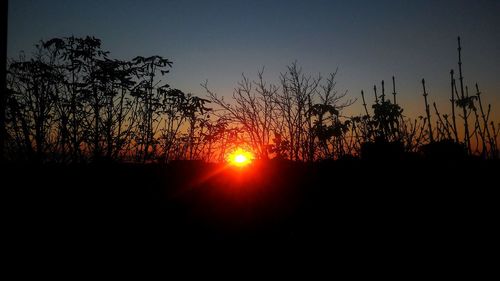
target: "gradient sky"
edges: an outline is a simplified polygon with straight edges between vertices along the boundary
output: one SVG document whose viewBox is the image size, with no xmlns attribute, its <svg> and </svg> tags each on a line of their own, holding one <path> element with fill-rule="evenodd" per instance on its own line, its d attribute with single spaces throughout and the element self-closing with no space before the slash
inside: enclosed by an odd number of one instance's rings
<svg viewBox="0 0 500 281">
<path fill-rule="evenodd" d="M 167 0 L 161 1 L 135 0 L 88 0 L 84 1 L 42 0 L 11 0 L 9 4 L 8 56 L 16 57 L 22 49 L 29 53 L 38 40 L 71 35 L 79 36 L 92 35 L 102 39 L 104 47 L 116 58 L 129 59 L 139 55 L 161 55 L 174 61 L 172 72 L 165 78 L 173 87 L 199 95 L 205 95 L 200 83 L 208 79 L 210 87 L 220 94 L 229 95 L 244 71 L 251 79 L 265 65 L 265 76 L 273 81 L 296 59 L 306 72 L 327 74 L 339 67 L 338 90 L 348 90 L 351 97 L 359 97 L 362 88 L 372 96 L 373 85 L 384 79 L 389 86 L 391 78 L 395 74 L 400 101 L 409 115 L 424 115 L 420 80 L 425 77 L 431 101 L 439 102 L 442 112 L 449 112 L 449 70 L 457 67 L 456 36 L 462 36 L 464 78 L 471 88 L 477 80 L 484 94 L 484 99 L 493 105 L 495 121 L 500 119 L 500 0 L 441 1 L 437 0 L 393 1 L 328 1 L 324 0 L 282 1 L 245 1 L 233 0 L 223 1 Z M 350 111 L 356 114 L 363 112 L 359 101 Z"/>
</svg>

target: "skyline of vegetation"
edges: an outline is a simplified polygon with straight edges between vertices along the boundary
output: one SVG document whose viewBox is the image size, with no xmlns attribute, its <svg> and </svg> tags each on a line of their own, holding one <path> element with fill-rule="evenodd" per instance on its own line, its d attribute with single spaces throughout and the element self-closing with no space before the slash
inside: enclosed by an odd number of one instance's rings
<svg viewBox="0 0 500 281">
<path fill-rule="evenodd" d="M 406 116 L 403 105 L 399 104 L 396 81 L 376 85 L 371 93 L 362 91 L 358 99 L 351 99 L 336 89 L 337 70 L 324 76 L 307 74 L 295 61 L 288 65 L 276 84 L 266 80 L 263 69 L 259 71 L 255 81 L 243 75 L 229 101 L 212 90 L 206 80 L 202 85 L 206 92 L 205 96 L 197 96 L 172 87 L 167 75 L 172 67 L 172 60 L 160 56 L 136 57 L 130 61 L 113 59 L 110 52 L 102 49 L 100 39 L 88 36 L 84 38 L 71 37 L 55 38 L 38 44 L 33 57 L 22 56 L 10 60 L 7 80 L 9 91 L 7 111 L 7 158 L 15 161 L 56 162 L 68 163 L 95 161 L 165 162 L 183 159 L 221 162 L 230 150 L 240 147 L 251 149 L 260 159 L 278 158 L 309 162 L 319 160 L 359 156 L 369 143 L 389 143 L 397 146 L 401 154 L 419 152 L 428 144 L 440 143 L 450 146 L 460 144 L 467 154 L 490 158 L 498 158 L 498 140 L 500 124 L 489 118 L 493 108 L 483 103 L 479 86 L 469 88 L 463 81 L 460 68 L 450 75 L 450 105 L 436 105 L 422 80 L 422 116 Z M 347 116 L 342 113 L 356 102 L 363 104 L 364 114 L 357 116 Z"/>
</svg>

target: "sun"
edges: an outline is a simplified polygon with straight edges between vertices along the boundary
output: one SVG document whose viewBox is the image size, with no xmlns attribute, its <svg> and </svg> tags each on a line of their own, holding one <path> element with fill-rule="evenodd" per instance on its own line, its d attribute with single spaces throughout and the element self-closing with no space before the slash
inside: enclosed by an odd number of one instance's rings
<svg viewBox="0 0 500 281">
<path fill-rule="evenodd" d="M 252 162 L 253 158 L 254 158 L 252 153 L 243 149 L 239 148 L 234 151 L 228 155 L 228 161 L 231 165 L 235 166 L 240 167 L 246 166 Z"/>
</svg>

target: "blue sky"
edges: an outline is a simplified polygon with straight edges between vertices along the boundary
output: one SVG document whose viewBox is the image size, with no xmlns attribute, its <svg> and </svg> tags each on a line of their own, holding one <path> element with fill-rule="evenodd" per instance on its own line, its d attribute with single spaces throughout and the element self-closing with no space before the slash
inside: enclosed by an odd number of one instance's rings
<svg viewBox="0 0 500 281">
<path fill-rule="evenodd" d="M 496 120 L 500 120 L 500 0 L 412 1 L 332 1 L 320 0 L 298 1 L 191 1 L 103 0 L 74 1 L 52 0 L 17 0 L 9 2 L 9 27 L 8 50 L 9 57 L 16 57 L 21 50 L 29 52 L 38 40 L 71 35 L 80 36 L 93 35 L 102 39 L 104 47 L 116 57 L 126 59 L 139 55 L 160 55 L 171 59 L 175 63 L 171 72 L 165 79 L 174 87 L 200 95 L 205 95 L 199 84 L 208 79 L 211 89 L 228 96 L 244 72 L 251 78 L 265 65 L 265 76 L 273 81 L 296 59 L 306 72 L 327 74 L 339 67 L 338 90 L 348 90 L 350 97 L 358 97 L 362 89 L 371 94 L 373 85 L 384 79 L 388 82 L 395 75 L 401 102 L 409 115 L 423 114 L 420 79 L 425 78 L 431 101 L 437 101 L 443 112 L 448 111 L 449 69 L 457 67 L 456 36 L 461 34 L 463 43 L 464 78 L 467 84 L 479 83 L 487 101 L 493 104 Z M 359 102 L 349 110 L 356 114 L 362 112 Z"/>
</svg>

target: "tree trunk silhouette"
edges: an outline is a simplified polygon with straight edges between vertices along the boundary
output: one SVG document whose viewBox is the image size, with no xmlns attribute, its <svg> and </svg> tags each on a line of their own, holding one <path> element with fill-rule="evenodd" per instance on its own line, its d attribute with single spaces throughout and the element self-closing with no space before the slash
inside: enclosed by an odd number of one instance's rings
<svg viewBox="0 0 500 281">
<path fill-rule="evenodd" d="M 7 41 L 8 19 L 8 0 L 4 0 L 2 3 L 2 11 L 3 15 L 2 17 L 0 29 L 2 39 L 0 45 L 0 164 L 5 160 L 5 149 L 6 133 L 5 120 L 7 96 L 6 74 L 7 64 L 6 65 L 7 47 Z"/>
</svg>

